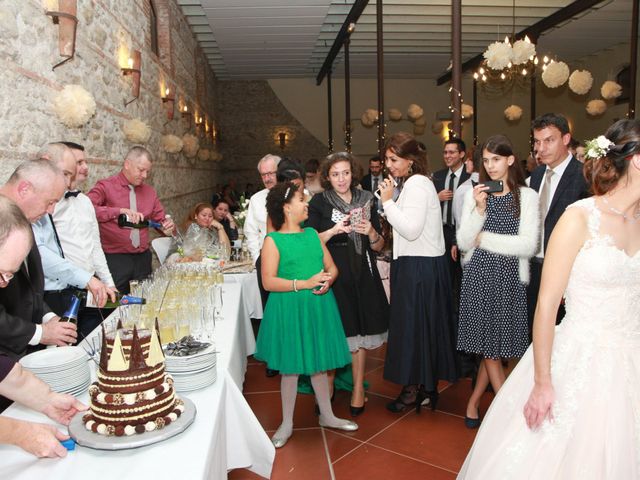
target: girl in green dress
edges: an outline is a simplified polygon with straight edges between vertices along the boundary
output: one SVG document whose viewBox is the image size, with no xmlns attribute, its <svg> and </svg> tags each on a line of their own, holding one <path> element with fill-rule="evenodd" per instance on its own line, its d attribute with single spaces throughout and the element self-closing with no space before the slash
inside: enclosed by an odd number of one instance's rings
<svg viewBox="0 0 640 480">
<path fill-rule="evenodd" d="M 335 298 L 330 288 L 339 273 L 330 254 L 314 229 L 299 226 L 308 216 L 308 207 L 302 192 L 292 183 L 286 182 L 274 187 L 267 196 L 267 211 L 276 231 L 267 235 L 261 252 L 263 285 L 270 293 L 258 337 L 255 358 L 266 361 L 268 368 L 280 371 L 283 421 L 271 440 L 277 448 L 284 446 L 293 431 L 293 415 L 297 391 L 298 375 L 309 374 L 320 410 L 319 426 L 351 431 L 357 430 L 358 426 L 353 422 L 335 417 L 330 403 L 329 386 L 326 371 L 341 367 L 350 363 L 351 358 Z"/>
</svg>

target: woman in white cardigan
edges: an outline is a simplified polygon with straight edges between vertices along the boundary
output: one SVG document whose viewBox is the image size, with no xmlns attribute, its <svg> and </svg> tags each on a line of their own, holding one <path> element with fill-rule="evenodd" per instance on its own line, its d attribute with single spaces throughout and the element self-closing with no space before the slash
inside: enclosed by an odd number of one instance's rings
<svg viewBox="0 0 640 480">
<path fill-rule="evenodd" d="M 529 281 L 529 259 L 535 254 L 539 239 L 539 214 L 537 193 L 526 186 L 520 163 L 516 160 L 510 140 L 501 134 L 489 138 L 482 147 L 482 162 L 479 184 L 466 194 L 460 226 L 457 233 L 457 245 L 464 253 L 457 349 L 482 356 L 475 387 L 467 405 L 465 423 L 468 428 L 476 428 L 480 425 L 479 406 L 480 399 L 490 382 L 496 394 L 504 382 L 505 374 L 501 359 L 521 357 L 529 346 L 526 298 L 526 286 Z M 503 190 L 489 195 L 484 184 L 487 180 L 502 181 Z"/>
<path fill-rule="evenodd" d="M 440 379 L 456 381 L 455 342 L 455 329 L 452 319 L 452 296 L 443 236 L 440 204 L 433 183 L 426 175 L 426 153 L 410 134 L 401 132 L 390 137 L 385 147 L 385 164 L 391 176 L 380 183 L 380 194 L 386 218 L 393 228 L 393 261 L 391 267 L 391 298 L 387 353 L 383 378 L 404 386 L 398 398 L 386 406 L 391 412 L 399 412 L 415 407 L 418 412 L 425 398 L 430 398 L 430 408 L 435 410 L 438 397 L 437 384 Z M 394 179 L 398 184 L 399 195 L 394 202 Z"/>
</svg>

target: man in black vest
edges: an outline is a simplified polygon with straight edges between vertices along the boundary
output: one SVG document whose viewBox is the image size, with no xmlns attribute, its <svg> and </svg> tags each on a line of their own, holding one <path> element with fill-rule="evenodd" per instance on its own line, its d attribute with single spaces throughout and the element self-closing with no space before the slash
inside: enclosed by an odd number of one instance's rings
<svg viewBox="0 0 640 480">
<path fill-rule="evenodd" d="M 543 222 L 539 252 L 531 261 L 530 283 L 527 290 L 528 298 L 528 314 L 531 329 L 535 312 L 545 250 L 552 232 L 557 222 L 568 206 L 578 200 L 588 196 L 588 185 L 583 175 L 583 164 L 573 157 L 569 150 L 571 135 L 566 118 L 559 114 L 547 113 L 535 119 L 532 125 L 534 141 L 534 148 L 541 164 L 532 173 L 530 179 L 530 187 L 539 192 L 540 202 L 540 211 Z M 564 308 L 561 304 L 558 313 L 558 322 L 564 315 Z"/>
</svg>

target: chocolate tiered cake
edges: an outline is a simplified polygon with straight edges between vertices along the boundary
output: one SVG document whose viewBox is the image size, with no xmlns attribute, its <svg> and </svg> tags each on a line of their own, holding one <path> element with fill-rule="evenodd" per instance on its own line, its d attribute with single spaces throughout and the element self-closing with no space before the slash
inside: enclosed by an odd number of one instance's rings
<svg viewBox="0 0 640 480">
<path fill-rule="evenodd" d="M 160 429 L 177 419 L 184 410 L 183 402 L 176 397 L 171 376 L 165 373 L 164 357 L 156 323 L 154 330 L 140 329 L 127 330 L 120 328 L 110 334 L 105 334 L 103 326 L 102 347 L 97 381 L 89 387 L 90 401 L 90 411 L 83 418 L 86 429 L 102 435 L 113 436 L 133 435 Z"/>
</svg>

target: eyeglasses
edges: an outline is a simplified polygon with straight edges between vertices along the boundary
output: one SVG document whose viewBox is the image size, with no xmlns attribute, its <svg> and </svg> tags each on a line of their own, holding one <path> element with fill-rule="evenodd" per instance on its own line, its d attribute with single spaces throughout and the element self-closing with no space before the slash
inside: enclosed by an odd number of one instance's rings
<svg viewBox="0 0 640 480">
<path fill-rule="evenodd" d="M 277 172 L 275 171 L 271 171 L 273 172 L 268 172 L 262 173 L 260 174 L 261 178 L 265 178 L 275 176 Z"/>
<path fill-rule="evenodd" d="M 14 274 L 12 273 L 4 272 L 0 272 L 0 277 L 4 282 L 8 283 L 14 276 Z"/>
</svg>

